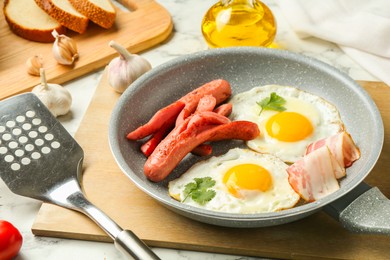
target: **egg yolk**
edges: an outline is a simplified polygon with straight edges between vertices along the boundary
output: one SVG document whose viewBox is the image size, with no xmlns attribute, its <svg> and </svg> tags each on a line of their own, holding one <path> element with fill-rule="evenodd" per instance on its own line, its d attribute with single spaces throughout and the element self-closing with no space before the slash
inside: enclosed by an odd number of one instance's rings
<svg viewBox="0 0 390 260">
<path fill-rule="evenodd" d="M 223 182 L 227 188 L 230 193 L 236 197 L 241 197 L 239 190 L 255 190 L 264 192 L 270 189 L 272 185 L 272 178 L 270 173 L 266 169 L 261 166 L 254 164 L 240 164 L 242 165 L 237 165 L 229 169 L 224 175 Z"/>
<path fill-rule="evenodd" d="M 313 127 L 310 121 L 304 116 L 298 113 L 294 112 L 281 112 L 272 116 L 267 122 L 265 127 L 268 135 L 281 141 L 289 142 L 293 142 L 302 140 L 309 136 L 313 131 Z"/>
</svg>

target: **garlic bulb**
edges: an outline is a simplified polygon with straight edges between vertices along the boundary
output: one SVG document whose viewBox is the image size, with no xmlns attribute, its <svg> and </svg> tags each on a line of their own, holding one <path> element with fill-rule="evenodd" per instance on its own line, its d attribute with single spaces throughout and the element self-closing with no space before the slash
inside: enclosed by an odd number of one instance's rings
<svg viewBox="0 0 390 260">
<path fill-rule="evenodd" d="M 42 67 L 40 70 L 41 84 L 33 88 L 32 92 L 42 101 L 52 114 L 56 117 L 62 115 L 64 115 L 69 112 L 72 101 L 71 93 L 60 85 L 47 83 L 45 73 L 45 71 Z"/>
<path fill-rule="evenodd" d="M 76 42 L 72 39 L 65 35 L 59 35 L 56 30 L 53 30 L 52 34 L 55 39 L 52 50 L 53 52 L 54 57 L 57 61 L 59 63 L 65 65 L 72 65 L 74 62 L 78 57 L 78 53 L 77 46 Z"/>
<path fill-rule="evenodd" d="M 44 67 L 43 66 L 43 58 L 39 55 L 35 55 L 31 57 L 26 61 L 27 70 L 28 74 L 35 76 L 39 76 L 40 74 L 40 68 Z"/>
<path fill-rule="evenodd" d="M 113 59 L 108 65 L 108 79 L 109 83 L 114 90 L 120 93 L 123 93 L 129 85 L 139 77 L 152 68 L 150 63 L 142 57 L 138 55 L 129 53 L 125 48 L 113 41 L 109 42 L 109 46 L 115 49 L 120 55 L 120 56 Z"/>
</svg>

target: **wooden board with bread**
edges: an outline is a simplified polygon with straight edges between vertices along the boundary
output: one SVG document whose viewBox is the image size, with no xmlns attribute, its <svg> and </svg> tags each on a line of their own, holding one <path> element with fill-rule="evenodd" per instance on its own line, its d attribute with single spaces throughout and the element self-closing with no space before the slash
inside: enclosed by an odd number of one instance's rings
<svg viewBox="0 0 390 260">
<path fill-rule="evenodd" d="M 111 28 L 115 21 L 116 13 L 115 7 L 110 0 L 90 1 L 92 0 L 5 0 L 3 9 L 5 18 L 11 30 L 16 34 L 25 39 L 40 42 L 52 42 L 56 39 L 52 35 L 52 31 L 55 30 L 60 33 L 65 33 L 67 29 L 80 33 L 84 33 L 87 29 L 89 20 L 106 29 Z"/>
<path fill-rule="evenodd" d="M 40 82 L 39 77 L 27 74 L 27 60 L 34 56 L 39 56 L 42 60 L 48 82 L 60 84 L 93 71 L 107 65 L 110 60 L 117 56 L 115 50 L 109 47 L 109 41 L 114 40 L 133 53 L 137 53 L 147 49 L 165 40 L 171 33 L 173 26 L 170 14 L 154 0 L 122 0 L 118 1 L 104 0 L 0 0 L 2 7 L 0 18 L 0 35 L 2 39 L 0 43 L 0 76 L 2 80 L 0 87 L 0 100 L 18 93 L 29 91 Z M 73 39 L 77 44 L 79 56 L 76 62 L 70 66 L 58 64 L 52 52 L 54 38 L 53 33 L 54 29 L 59 35 L 63 34 Z"/>
<path fill-rule="evenodd" d="M 41 42 L 53 42 L 54 38 L 51 34 L 52 31 L 55 30 L 60 33 L 65 33 L 66 29 L 59 22 L 52 18 L 33 1 L 27 0 L 5 0 L 3 9 L 5 18 L 10 28 L 13 32 L 19 36 L 28 40 L 36 41 Z"/>
<path fill-rule="evenodd" d="M 36 4 L 50 16 L 63 26 L 76 32 L 80 33 L 84 33 L 87 28 L 89 20 L 88 16 L 85 15 L 80 12 L 67 0 L 35 0 Z"/>
</svg>

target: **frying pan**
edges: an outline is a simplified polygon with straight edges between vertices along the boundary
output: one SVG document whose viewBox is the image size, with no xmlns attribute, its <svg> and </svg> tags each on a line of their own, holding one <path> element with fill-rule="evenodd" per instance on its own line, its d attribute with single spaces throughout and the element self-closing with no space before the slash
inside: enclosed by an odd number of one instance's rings
<svg viewBox="0 0 390 260">
<path fill-rule="evenodd" d="M 231 227 L 262 227 L 282 224 L 298 220 L 323 209 L 341 222 L 344 227 L 356 232 L 385 233 L 390 235 L 390 207 L 388 199 L 376 188 L 372 188 L 363 182 L 375 164 L 381 152 L 384 136 L 384 129 L 380 114 L 375 104 L 366 92 L 350 78 L 331 66 L 312 58 L 287 51 L 263 48 L 245 47 L 232 47 L 204 51 L 177 58 L 153 69 L 138 79 L 122 94 L 114 108 L 109 127 L 109 143 L 114 157 L 121 170 L 144 192 L 175 212 L 192 219 L 210 224 Z M 255 214 L 224 213 L 206 210 L 182 204 L 169 196 L 167 190 L 168 182 L 178 177 L 196 162 L 206 158 L 188 155 L 163 182 L 157 183 L 147 180 L 143 173 L 143 166 L 146 160 L 139 149 L 141 142 L 128 141 L 125 137 L 127 133 L 148 121 L 157 110 L 175 101 L 187 93 L 205 83 L 218 78 L 223 78 L 231 83 L 233 94 L 248 90 L 256 86 L 271 84 L 294 86 L 322 97 L 337 106 L 347 131 L 351 134 L 361 151 L 361 158 L 348 168 L 346 178 L 341 180 L 339 190 L 319 200 L 279 212 Z M 244 146 L 243 142 L 235 141 L 224 141 L 213 144 L 213 155 L 221 155 L 231 148 Z"/>
</svg>

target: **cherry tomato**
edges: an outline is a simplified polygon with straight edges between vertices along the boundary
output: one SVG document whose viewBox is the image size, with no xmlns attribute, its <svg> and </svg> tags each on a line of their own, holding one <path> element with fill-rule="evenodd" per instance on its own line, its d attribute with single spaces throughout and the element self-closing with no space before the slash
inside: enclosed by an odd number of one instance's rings
<svg viewBox="0 0 390 260">
<path fill-rule="evenodd" d="M 8 221 L 0 220 L 0 260 L 9 260 L 16 256 L 18 253 L 22 245 L 23 239 L 20 233 L 17 228 L 16 228 L 10 223 Z"/>
</svg>

